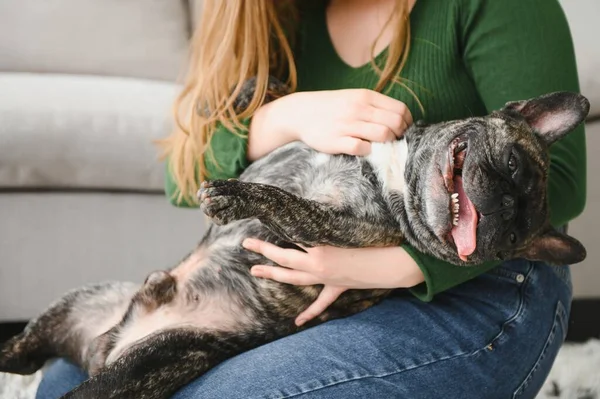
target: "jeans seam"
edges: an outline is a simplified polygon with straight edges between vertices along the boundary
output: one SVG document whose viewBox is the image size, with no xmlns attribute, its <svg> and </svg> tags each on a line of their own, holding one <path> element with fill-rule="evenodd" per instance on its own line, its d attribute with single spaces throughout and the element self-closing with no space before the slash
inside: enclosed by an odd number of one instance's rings
<svg viewBox="0 0 600 399">
<path fill-rule="evenodd" d="M 552 327 L 541 352 L 529 373 L 513 394 L 513 399 L 520 397 L 528 386 L 532 379 L 539 366 L 546 356 L 550 347 L 555 341 L 559 325 L 563 331 L 563 341 L 565 336 L 564 329 L 566 314 L 565 305 L 559 299 L 555 312 L 554 321 Z"/>
<path fill-rule="evenodd" d="M 281 397 L 280 399 L 289 399 L 312 392 L 338 385 L 354 381 L 369 379 L 384 378 L 399 374 L 408 371 L 412 371 L 432 364 L 456 359 L 461 358 L 465 358 L 477 355 L 480 351 L 486 350 L 488 346 L 486 345 L 481 348 L 468 352 L 463 352 L 455 355 L 443 357 L 432 361 L 427 362 L 414 366 L 401 369 L 393 372 L 378 374 L 366 375 L 347 379 L 324 385 L 320 387 Z M 515 319 L 513 315 L 510 320 Z M 520 312 L 520 307 L 518 312 Z"/>
<path fill-rule="evenodd" d="M 466 358 L 477 355 L 484 348 L 469 352 L 464 352 L 456 355 L 445 357 L 411 367 L 406 368 L 388 373 L 368 375 L 345 379 L 345 380 L 327 384 L 321 386 L 316 388 L 306 390 L 302 392 L 291 394 L 292 395 L 281 396 L 280 399 L 289 399 L 324 389 L 354 381 L 369 379 L 374 379 L 385 378 L 403 373 L 409 371 L 413 371 L 432 364 L 462 358 Z"/>
<path fill-rule="evenodd" d="M 465 356 L 470 356 L 474 353 L 466 352 L 451 356 L 442 358 L 432 361 L 420 364 L 416 366 L 406 368 L 392 372 L 388 373 L 368 375 L 345 379 L 345 380 L 323 385 L 323 386 L 317 388 L 311 389 L 298 393 L 293 394 L 286 396 L 282 396 L 281 399 L 287 399 L 292 398 L 312 392 L 342 384 L 354 381 L 369 379 L 373 379 L 384 378 L 388 377 L 402 373 L 406 371 L 412 371 L 431 364 L 453 359 Z"/>
<path fill-rule="evenodd" d="M 518 319 L 521 315 L 525 307 L 525 296 L 524 292 L 529 282 L 529 278 L 533 270 L 533 266 L 529 261 L 529 267 L 522 283 L 519 289 L 519 303 L 517 309 L 513 315 L 503 322 L 502 327 L 496 336 L 489 341 L 491 345 L 492 344 L 500 339 L 506 332 L 508 325 Z M 482 348 L 477 351 L 480 351 L 487 348 Z"/>
</svg>

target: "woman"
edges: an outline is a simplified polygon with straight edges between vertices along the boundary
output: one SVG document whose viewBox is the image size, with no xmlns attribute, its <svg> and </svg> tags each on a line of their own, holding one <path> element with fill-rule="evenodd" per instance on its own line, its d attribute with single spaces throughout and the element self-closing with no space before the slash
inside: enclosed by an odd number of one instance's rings
<svg viewBox="0 0 600 399">
<path fill-rule="evenodd" d="M 452 0 L 383 0 L 279 1 L 205 0 L 204 14 L 194 41 L 188 80 L 177 107 L 178 130 L 164 142 L 169 161 L 167 192 L 174 205 L 193 207 L 198 180 L 237 177 L 248 164 L 289 141 L 300 140 L 321 151 L 331 153 L 368 154 L 371 142 L 399 138 L 413 120 L 439 121 L 485 114 L 509 102 L 559 90 L 579 91 L 573 48 L 568 26 L 557 0 Z M 320 312 L 347 288 L 402 288 L 398 294 L 355 316 L 326 323 L 261 347 L 228 360 L 176 393 L 175 398 L 534 398 L 549 371 L 566 334 L 572 291 L 568 266 L 556 267 L 522 260 L 462 269 L 414 251 L 409 245 L 392 248 L 341 249 L 325 247 L 283 260 L 284 250 L 253 239 L 244 245 L 288 267 L 254 267 L 253 275 L 293 284 L 325 284 L 319 299 L 296 320 L 299 325 Z M 581 128 L 553 146 L 549 190 L 553 225 L 562 226 L 582 212 L 585 204 L 585 129 Z M 249 77 L 258 76 L 258 92 L 263 94 L 269 73 L 288 81 L 297 92 L 260 107 L 262 97 L 255 97 L 245 112 L 237 116 L 230 105 L 241 84 Z M 61 359 L 48 370 L 38 390 L 38 398 L 57 397 L 87 377 L 74 366 Z"/>
</svg>

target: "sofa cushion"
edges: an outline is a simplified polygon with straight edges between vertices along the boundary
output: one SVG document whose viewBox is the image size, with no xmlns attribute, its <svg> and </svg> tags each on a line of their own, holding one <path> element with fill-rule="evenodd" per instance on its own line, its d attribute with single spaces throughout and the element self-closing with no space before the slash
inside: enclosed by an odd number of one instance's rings
<svg viewBox="0 0 600 399">
<path fill-rule="evenodd" d="M 581 91 L 590 101 L 591 105 L 590 117 L 596 117 L 600 116 L 600 72 L 600 54 L 598 40 L 599 31 L 598 27 L 600 15 L 600 1 L 596 0 L 559 0 L 562 6 L 568 20 L 574 43 L 578 67 Z"/>
<path fill-rule="evenodd" d="M 129 78 L 65 75 L 0 73 L 0 146 L 0 188 L 42 188 L 163 190 L 164 167 L 158 160 L 159 151 L 152 141 L 167 136 L 172 125 L 171 106 L 180 88 L 171 83 Z"/>
<path fill-rule="evenodd" d="M 18 71 L 109 75 L 174 80 L 179 76 L 187 52 L 190 19 L 187 2 L 182 0 L 16 0 L 12 1 L 0 1 L 0 71 Z"/>
</svg>

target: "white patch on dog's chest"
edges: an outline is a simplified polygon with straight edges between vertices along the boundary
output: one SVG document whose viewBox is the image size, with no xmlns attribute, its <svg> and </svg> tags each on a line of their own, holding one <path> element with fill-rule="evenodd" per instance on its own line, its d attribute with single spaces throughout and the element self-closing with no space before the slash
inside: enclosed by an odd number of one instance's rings
<svg viewBox="0 0 600 399">
<path fill-rule="evenodd" d="M 408 148 L 406 140 L 398 140 L 398 141 L 382 143 L 372 143 L 372 152 L 366 158 L 374 167 L 376 173 L 382 182 L 384 187 L 384 191 L 396 191 L 403 192 L 405 184 L 404 174 L 408 155 Z"/>
<path fill-rule="evenodd" d="M 316 153 L 314 157 L 314 165 L 318 167 L 319 166 L 325 165 L 326 163 L 330 162 L 331 156 L 327 154 L 323 153 Z"/>
</svg>

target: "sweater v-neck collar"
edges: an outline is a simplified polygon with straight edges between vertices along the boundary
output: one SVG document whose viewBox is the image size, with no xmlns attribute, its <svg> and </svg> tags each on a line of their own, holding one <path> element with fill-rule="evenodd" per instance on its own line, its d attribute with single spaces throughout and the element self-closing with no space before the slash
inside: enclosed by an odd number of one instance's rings
<svg viewBox="0 0 600 399">
<path fill-rule="evenodd" d="M 371 70 L 371 61 L 355 67 L 347 63 L 338 53 L 331 37 L 327 22 L 327 13 L 326 15 L 328 1 L 321 1 L 321 7 L 317 11 L 318 16 L 317 23 L 320 37 L 322 37 L 324 50 L 327 55 L 328 61 L 333 61 L 336 65 L 343 69 L 359 72 L 366 70 Z M 388 43 L 374 58 L 375 63 L 382 66 L 387 56 L 389 45 Z M 409 15 L 409 19 L 412 27 L 413 17 L 418 10 L 420 3 L 427 0 L 416 0 L 416 1 Z"/>
</svg>

